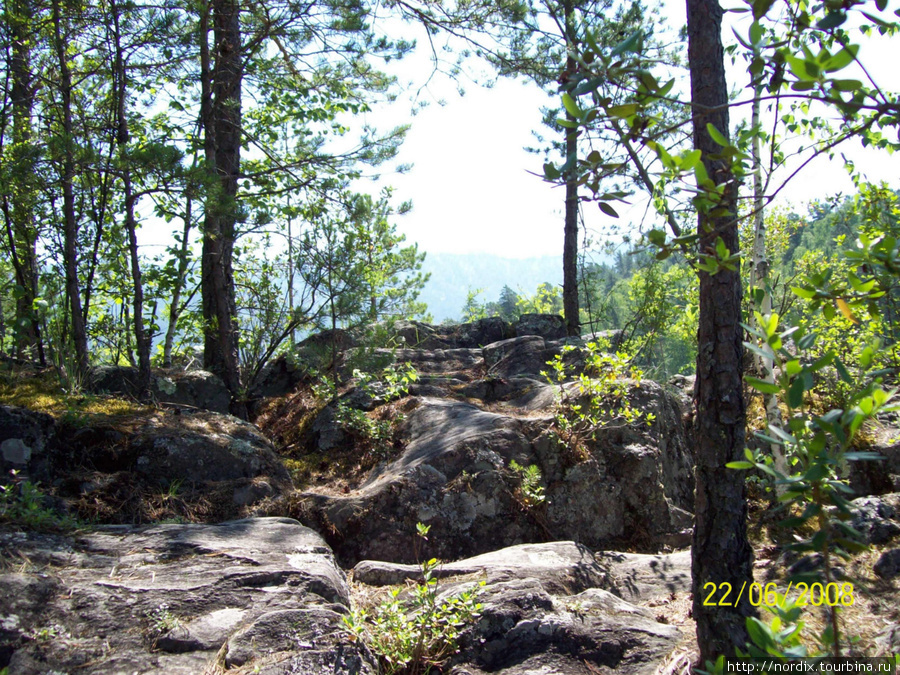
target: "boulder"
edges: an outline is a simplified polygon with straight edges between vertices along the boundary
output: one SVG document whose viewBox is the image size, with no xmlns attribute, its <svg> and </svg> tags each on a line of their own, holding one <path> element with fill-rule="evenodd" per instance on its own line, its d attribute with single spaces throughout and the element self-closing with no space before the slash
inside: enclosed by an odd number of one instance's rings
<svg viewBox="0 0 900 675">
<path fill-rule="evenodd" d="M 475 625 L 465 630 L 461 637 L 459 654 L 451 659 L 449 673 L 480 675 L 487 673 L 509 675 L 526 675 L 530 673 L 579 674 L 612 670 L 623 673 L 653 673 L 675 647 L 680 637 L 678 628 L 657 622 L 650 613 L 601 588 L 609 582 L 608 573 L 587 549 L 573 542 L 561 542 L 516 546 L 442 566 L 438 572 L 443 579 L 437 589 L 443 598 L 481 581 L 485 584 L 477 597 L 484 607 Z M 354 581 L 373 585 L 394 585 L 416 576 L 415 568 L 363 560 L 353 570 Z"/>
<path fill-rule="evenodd" d="M 340 559 L 350 564 L 366 558 L 406 563 L 415 562 L 410 540 L 417 521 L 432 524 L 434 533 L 424 554 L 452 561 L 516 543 L 575 538 L 595 549 L 623 541 L 643 548 L 683 542 L 685 530 L 691 526 L 692 462 L 683 432 L 678 404 L 658 385 L 646 381 L 634 393 L 639 406 L 657 416 L 653 424 L 617 425 L 598 430 L 595 439 L 576 452 L 547 432 L 552 412 L 538 409 L 524 411 L 507 402 L 508 412 L 490 412 L 468 402 L 426 397 L 410 401 L 408 415 L 400 430 L 402 449 L 396 459 L 377 465 L 362 484 L 339 492 L 327 488 L 303 490 L 297 497 L 291 514 L 324 534 Z M 546 501 L 530 504 L 520 489 L 521 476 L 510 467 L 513 460 L 522 466 L 538 465 Z"/>
<path fill-rule="evenodd" d="M 883 552 L 872 568 L 874 573 L 881 578 L 888 580 L 900 576 L 900 549 L 895 548 Z"/>
<path fill-rule="evenodd" d="M 221 378 L 207 371 L 199 370 L 182 371 L 174 369 L 154 371 L 151 377 L 151 394 L 156 401 L 223 413 L 228 413 L 231 399 L 231 395 Z M 91 369 L 87 381 L 88 390 L 97 393 L 105 393 L 128 396 L 136 396 L 138 392 L 135 384 L 137 380 L 137 369 L 123 366 L 100 366 Z"/>
<path fill-rule="evenodd" d="M 547 340 L 560 340 L 566 337 L 566 327 L 564 318 L 560 315 L 556 314 L 522 314 L 514 327 L 515 335 L 519 337 L 526 336 L 539 336 Z"/>
<path fill-rule="evenodd" d="M 432 325 L 414 321 L 402 321 L 395 324 L 394 329 L 405 347 L 424 350 L 447 349 L 464 349 L 479 348 L 491 343 L 515 336 L 515 332 L 509 324 L 499 317 L 490 317 L 467 323 L 442 325 Z"/>
<path fill-rule="evenodd" d="M 873 497 L 862 497 L 851 501 L 851 507 L 853 514 L 849 525 L 862 534 L 864 541 L 868 544 L 880 545 L 887 542 L 900 533 L 900 492 Z"/>
<path fill-rule="evenodd" d="M 849 462 L 847 477 L 853 490 L 860 496 L 881 494 L 895 492 L 900 492 L 900 439 L 900 432 L 895 421 L 887 425 L 877 426 L 874 430 L 875 437 L 871 447 L 866 449 L 881 455 L 882 459 Z"/>
<path fill-rule="evenodd" d="M 284 396 L 290 393 L 304 380 L 305 370 L 297 364 L 293 358 L 280 355 L 266 364 L 256 378 L 251 388 L 250 397 L 256 400 Z"/>
<path fill-rule="evenodd" d="M 231 416 L 208 412 L 181 415 L 153 414 L 130 439 L 130 453 L 134 458 L 134 469 L 149 480 L 167 484 L 172 482 L 197 483 L 250 479 L 266 476 L 283 485 L 289 485 L 289 475 L 269 442 L 254 425 Z"/>
<path fill-rule="evenodd" d="M 17 407 L 0 405 L 0 467 L 3 479 L 7 477 L 10 470 L 23 471 L 34 480 L 45 480 L 49 477 L 51 452 L 57 442 L 57 430 L 55 420 L 50 415 Z"/>
<path fill-rule="evenodd" d="M 373 675 L 377 672 L 374 658 L 364 647 L 347 642 L 340 618 L 350 609 L 347 581 L 320 535 L 286 518 L 257 518 L 210 525 L 158 525 L 146 528 L 126 526 L 106 527 L 79 537 L 51 537 L 44 535 L 0 534 L 0 551 L 7 560 L 14 554 L 26 556 L 35 572 L 0 575 L 0 666 L 17 675 L 42 675 L 49 672 L 171 674 L 193 674 L 242 665 L 253 671 L 281 675 L 319 672 Z M 37 573 L 42 565 L 54 565 L 53 576 Z"/>
</svg>

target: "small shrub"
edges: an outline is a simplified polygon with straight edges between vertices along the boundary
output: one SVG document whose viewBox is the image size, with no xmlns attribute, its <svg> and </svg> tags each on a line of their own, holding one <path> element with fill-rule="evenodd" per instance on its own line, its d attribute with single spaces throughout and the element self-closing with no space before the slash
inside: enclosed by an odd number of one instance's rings
<svg viewBox="0 0 900 675">
<path fill-rule="evenodd" d="M 17 473 L 12 471 L 12 483 L 5 485 L 0 485 L 0 522 L 8 522 L 25 529 L 41 531 L 55 531 L 76 529 L 80 525 L 74 518 L 59 513 L 45 505 L 46 496 L 37 484 L 24 480 L 19 480 Z"/>
<path fill-rule="evenodd" d="M 376 607 L 371 613 L 363 609 L 356 609 L 341 619 L 352 637 L 368 646 L 378 655 L 383 675 L 419 675 L 430 671 L 458 651 L 458 640 L 463 630 L 477 618 L 482 607 L 477 601 L 477 596 L 483 584 L 442 599 L 438 598 L 438 579 L 433 575 L 440 563 L 434 558 L 421 563 L 422 579 L 411 590 L 407 600 L 401 600 L 401 589 L 392 589 L 389 598 Z M 417 527 L 419 537 L 424 541 L 430 528 L 420 523 Z"/>
<path fill-rule="evenodd" d="M 538 506 L 546 502 L 547 498 L 544 492 L 544 488 L 541 483 L 542 479 L 540 468 L 534 464 L 524 467 L 513 460 L 509 464 L 511 470 L 515 472 L 520 478 L 520 484 L 518 490 L 518 499 L 525 508 L 530 509 Z"/>
<path fill-rule="evenodd" d="M 621 352 L 612 353 L 605 351 L 609 346 L 607 339 L 588 342 L 584 367 L 581 372 L 573 373 L 573 367 L 566 363 L 566 355 L 577 349 L 570 345 L 563 347 L 562 352 L 547 363 L 551 370 L 541 373 L 557 385 L 557 412 L 554 424 L 561 437 L 577 441 L 593 436 L 596 430 L 617 424 L 631 425 L 639 423 L 652 424 L 656 416 L 632 406 L 627 394 L 631 387 L 639 387 L 643 374 L 641 370 L 633 366 L 631 356 Z M 578 383 L 574 391 L 566 385 L 573 380 Z"/>
</svg>

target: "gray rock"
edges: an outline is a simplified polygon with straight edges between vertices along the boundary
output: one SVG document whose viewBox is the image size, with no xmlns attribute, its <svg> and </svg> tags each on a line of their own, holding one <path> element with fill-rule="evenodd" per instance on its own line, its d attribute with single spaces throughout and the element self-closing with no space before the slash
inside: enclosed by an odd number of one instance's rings
<svg viewBox="0 0 900 675">
<path fill-rule="evenodd" d="M 869 544 L 884 544 L 900 533 L 900 525 L 897 521 L 900 514 L 900 493 L 873 497 L 861 497 L 852 501 L 853 516 L 850 522 L 851 526 L 862 534 L 865 542 Z"/>
<path fill-rule="evenodd" d="M 21 470 L 25 468 L 30 477 L 35 480 L 46 480 L 49 476 L 51 452 L 58 443 L 56 423 L 50 415 L 16 407 L 0 405 L 0 468 L 4 477 L 12 469 Z"/>
<path fill-rule="evenodd" d="M 512 337 L 516 334 L 510 325 L 498 317 L 491 317 L 468 323 L 444 325 L 432 325 L 414 321 L 406 321 L 395 324 L 394 330 L 406 347 L 425 350 L 469 348 L 479 348 L 491 343 Z"/>
<path fill-rule="evenodd" d="M 525 375 L 539 378 L 541 372 L 548 370 L 547 362 L 558 352 L 548 348 L 543 337 L 531 335 L 513 338 L 488 345 L 483 350 L 485 363 L 490 377 L 509 378 Z"/>
<path fill-rule="evenodd" d="M 272 448 L 271 444 L 255 426 L 231 416 L 208 412 L 186 415 L 155 414 L 130 438 L 130 447 L 134 457 L 136 471 L 147 479 L 167 484 L 176 480 L 185 483 L 199 483 L 268 477 L 274 482 L 268 486 L 278 485 L 283 488 L 289 485 L 289 475 Z"/>
<path fill-rule="evenodd" d="M 462 401 L 429 398 L 417 399 L 401 430 L 403 450 L 396 460 L 377 466 L 363 485 L 339 495 L 332 490 L 306 490 L 299 495 L 296 516 L 325 534 L 342 561 L 351 564 L 367 558 L 409 563 L 415 559 L 410 542 L 416 521 L 431 524 L 438 536 L 432 537 L 423 554 L 451 561 L 523 542 L 576 537 L 591 548 L 601 548 L 640 532 L 642 545 L 662 545 L 689 526 L 693 484 L 691 457 L 683 435 L 679 407 L 661 387 L 646 381 L 634 394 L 642 408 L 658 417 L 652 425 L 619 425 L 599 430 L 594 441 L 587 442 L 581 457 L 546 433 L 551 412 L 534 409 L 516 411 L 509 401 L 509 412 L 489 412 Z M 521 479 L 509 468 L 512 460 L 523 466 L 538 465 L 546 497 L 546 503 L 526 509 L 517 490 Z"/>
<path fill-rule="evenodd" d="M 204 672 L 221 653 L 226 662 L 273 674 L 354 673 L 375 675 L 374 660 L 365 649 L 346 644 L 339 632 L 340 615 L 348 611 L 349 595 L 346 580 L 321 537 L 290 518 L 259 518 L 209 525 L 159 525 L 146 528 L 123 526 L 107 527 L 80 537 L 50 537 L 39 535 L 0 533 L 0 554 L 8 560 L 14 551 L 32 561 L 35 572 L 0 577 L 0 655 L 8 654 L 11 674 L 26 675 L 76 671 L 96 675 L 115 673 L 193 674 Z M 54 564 L 53 576 L 41 575 L 41 565 Z M 49 639 L 29 638 L 44 633 Z"/>
<path fill-rule="evenodd" d="M 677 628 L 657 622 L 648 611 L 630 604 L 606 591 L 594 588 L 575 595 L 558 598 L 544 592 L 541 586 L 525 579 L 489 587 L 482 598 L 484 608 L 477 626 L 464 644 L 461 655 L 455 661 L 460 664 L 450 672 L 478 675 L 485 673 L 508 675 L 530 675 L 540 673 L 559 675 L 580 675 L 587 672 L 586 662 L 596 671 L 613 670 L 617 673 L 652 675 L 680 641 L 680 633 Z"/>
<path fill-rule="evenodd" d="M 539 336 L 547 340 L 559 340 L 566 337 L 566 331 L 565 322 L 562 316 L 555 314 L 523 314 L 519 319 L 515 325 L 515 335 L 520 337 L 523 336 Z"/>
<path fill-rule="evenodd" d="M 228 414 L 231 398 L 230 393 L 221 378 L 207 371 L 199 370 L 182 371 L 174 369 L 154 371 L 151 377 L 151 393 L 157 401 Z M 91 369 L 88 375 L 87 386 L 90 391 L 117 395 L 134 396 L 138 394 L 136 384 L 138 377 L 136 368 L 117 366 L 99 366 Z"/>
<path fill-rule="evenodd" d="M 883 552 L 873 567 L 875 574 L 884 579 L 892 579 L 900 575 L 900 550 L 896 548 Z"/>
<path fill-rule="evenodd" d="M 297 364 L 295 359 L 281 355 L 267 363 L 257 377 L 251 388 L 251 399 L 263 399 L 284 396 L 293 391 L 304 379 L 305 370 Z"/>
<path fill-rule="evenodd" d="M 900 491 L 900 432 L 895 423 L 889 422 L 874 428 L 875 438 L 871 446 L 867 449 L 880 455 L 882 459 L 849 462 L 847 474 L 851 487 L 859 496 L 875 495 Z"/>
<path fill-rule="evenodd" d="M 455 562 L 444 563 L 434 570 L 434 576 L 441 578 L 478 574 L 483 576 L 489 584 L 524 578 L 539 581 L 544 588 L 558 594 L 574 594 L 593 587 L 609 588 L 608 572 L 585 547 L 571 541 L 561 541 L 538 544 L 522 544 Z M 352 573 L 354 581 L 374 586 L 399 585 L 408 580 L 421 579 L 422 571 L 420 565 L 408 565 L 378 561 L 364 560 L 355 566 Z"/>
<path fill-rule="evenodd" d="M 691 592 L 691 555 L 689 550 L 668 554 L 652 555 L 612 552 L 597 552 L 596 557 L 597 563 L 605 571 L 605 582 L 602 587 L 630 602 L 644 604 L 649 601 L 663 598 L 674 593 Z"/>
<path fill-rule="evenodd" d="M 24 443 L 23 439 L 15 438 L 10 438 L 0 442 L 0 451 L 3 461 L 14 466 L 22 467 L 28 464 L 31 458 L 32 452 L 30 447 Z"/>
<path fill-rule="evenodd" d="M 439 587 L 440 597 L 446 597 L 483 580 L 485 584 L 477 599 L 484 605 L 477 623 L 462 634 L 460 653 L 450 661 L 448 672 L 458 675 L 496 673 L 519 675 L 545 673 L 582 675 L 605 667 L 622 673 L 653 673 L 679 641 L 678 628 L 658 623 L 650 613 L 601 588 L 610 585 L 610 569 L 623 561 L 596 560 L 589 550 L 573 542 L 547 543 L 515 546 L 442 566 L 435 572 L 444 579 Z M 364 560 L 353 569 L 354 581 L 377 585 L 395 585 L 411 578 L 421 578 L 415 567 Z M 661 566 L 669 566 L 666 557 L 660 556 Z"/>
</svg>

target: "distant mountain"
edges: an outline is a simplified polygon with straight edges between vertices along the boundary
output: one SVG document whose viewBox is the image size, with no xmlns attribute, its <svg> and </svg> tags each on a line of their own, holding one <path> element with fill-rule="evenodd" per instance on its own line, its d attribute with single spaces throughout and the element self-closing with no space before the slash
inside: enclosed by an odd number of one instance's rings
<svg viewBox="0 0 900 675">
<path fill-rule="evenodd" d="M 530 295 L 534 294 L 539 284 L 546 282 L 556 285 L 562 284 L 562 256 L 547 256 L 523 259 L 506 258 L 491 254 L 462 254 L 428 253 L 423 266 L 423 271 L 431 273 L 431 278 L 418 299 L 428 304 L 428 309 L 437 323 L 447 319 L 458 320 L 469 290 L 483 289 L 479 298 L 480 302 L 497 301 L 504 284 L 518 293 Z"/>
</svg>

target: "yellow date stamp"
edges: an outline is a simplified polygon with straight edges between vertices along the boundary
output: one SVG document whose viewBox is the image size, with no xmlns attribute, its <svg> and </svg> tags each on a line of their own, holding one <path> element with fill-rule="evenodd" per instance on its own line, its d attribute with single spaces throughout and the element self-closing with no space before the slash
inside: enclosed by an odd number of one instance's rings
<svg viewBox="0 0 900 675">
<path fill-rule="evenodd" d="M 749 583 L 745 581 L 737 591 L 729 582 L 714 583 L 709 581 L 703 585 L 703 591 L 706 595 L 703 601 L 703 606 L 737 606 L 744 598 L 754 607 L 778 605 L 780 591 L 775 583 L 762 584 L 757 582 Z M 809 584 L 802 582 L 795 584 L 791 581 L 783 595 L 788 598 L 793 590 L 799 593 L 795 601 L 796 606 L 853 606 L 855 601 L 853 584 L 849 582 L 840 583 L 832 582 L 824 584 L 819 582 Z"/>
</svg>

